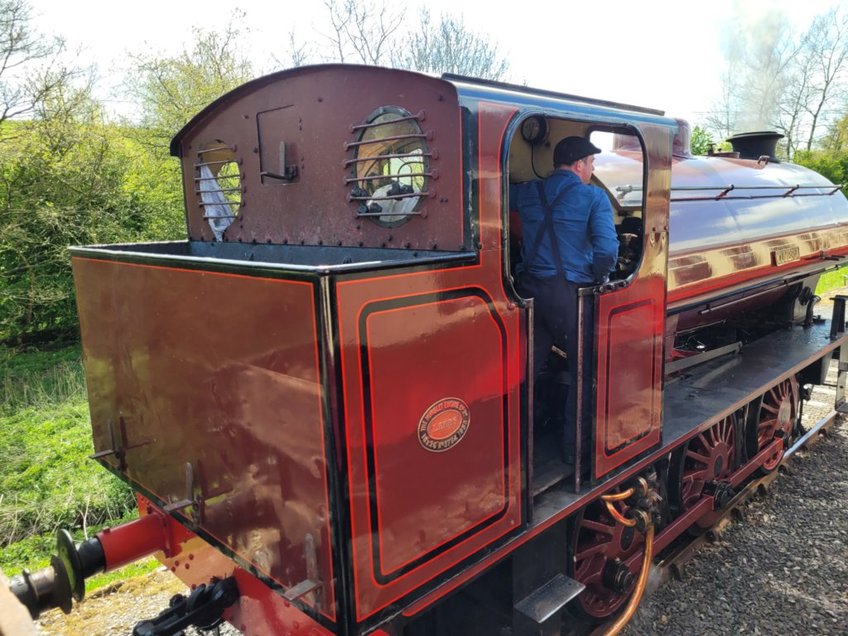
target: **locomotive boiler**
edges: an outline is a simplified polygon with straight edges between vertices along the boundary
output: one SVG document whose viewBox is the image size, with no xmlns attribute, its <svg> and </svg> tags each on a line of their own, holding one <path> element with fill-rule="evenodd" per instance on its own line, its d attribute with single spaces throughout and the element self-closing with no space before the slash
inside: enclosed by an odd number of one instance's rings
<svg viewBox="0 0 848 636">
<path fill-rule="evenodd" d="M 15 588 L 33 611 L 82 598 L 84 576 L 153 552 L 193 589 L 188 598 L 136 628 L 139 634 L 171 634 L 191 623 L 210 628 L 226 619 L 248 634 L 549 634 L 633 614 L 654 556 L 687 531 L 707 528 L 753 473 L 772 471 L 804 436 L 799 419 L 804 386 L 821 382 L 831 357 L 846 361 L 844 302 L 831 322 L 814 314 L 816 280 L 848 255 L 848 203 L 836 185 L 808 169 L 776 160 L 766 134 L 741 136 L 739 152 L 694 158 L 688 150 L 688 125 L 659 111 L 457 76 L 432 77 L 385 68 L 329 65 L 288 70 L 251 81 L 206 107 L 177 134 L 170 149 L 182 164 L 187 241 L 75 247 L 72 252 L 96 459 L 138 492 L 140 519 L 77 546 L 64 534 L 52 571 L 18 578 Z M 513 283 L 523 237 L 508 205 L 510 184 L 544 177 L 550 169 L 553 144 L 566 135 L 585 135 L 606 150 L 597 158 L 594 182 L 612 202 L 623 249 L 611 282 L 581 290 L 580 307 L 593 306 L 594 323 L 581 326 L 577 361 L 551 351 L 548 373 L 532 379 L 533 301 L 519 296 Z M 590 454 L 589 466 L 561 461 L 559 420 L 567 391 L 574 391 L 593 428 L 570 441 Z M 592 382 L 564 387 L 557 367 L 590 365 Z"/>
</svg>

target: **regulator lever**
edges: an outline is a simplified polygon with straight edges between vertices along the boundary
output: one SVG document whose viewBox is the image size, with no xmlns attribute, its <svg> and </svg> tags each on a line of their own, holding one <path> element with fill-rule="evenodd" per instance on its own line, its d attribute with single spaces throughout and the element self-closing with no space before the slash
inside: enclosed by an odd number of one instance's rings
<svg viewBox="0 0 848 636">
<path fill-rule="evenodd" d="M 239 594 L 235 579 L 231 577 L 209 585 L 200 585 L 187 597 L 178 594 L 170 600 L 170 607 L 162 612 L 155 619 L 138 622 L 132 632 L 132 636 L 178 636 L 186 627 L 195 626 L 204 631 L 215 629 L 223 622 L 223 612 L 238 600 Z"/>
</svg>

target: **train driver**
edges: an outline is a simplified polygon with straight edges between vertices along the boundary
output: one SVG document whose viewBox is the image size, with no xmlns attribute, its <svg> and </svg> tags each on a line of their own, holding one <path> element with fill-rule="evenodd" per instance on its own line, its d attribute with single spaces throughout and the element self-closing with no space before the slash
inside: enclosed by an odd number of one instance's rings
<svg viewBox="0 0 848 636">
<path fill-rule="evenodd" d="M 510 209 L 518 209 L 523 229 L 522 259 L 518 271 L 518 289 L 523 297 L 534 297 L 534 378 L 538 378 L 554 344 L 565 350 L 568 363 L 569 387 L 576 387 L 577 327 L 578 288 L 605 282 L 616 263 L 619 245 L 611 206 L 607 195 L 600 189 L 589 184 L 594 168 L 594 155 L 602 151 L 584 137 L 569 136 L 557 143 L 553 155 L 554 171 L 545 179 L 513 185 L 510 190 Z M 574 464 L 576 405 L 573 390 L 569 390 L 566 404 L 563 449 L 566 463 Z M 586 359 L 583 366 L 584 404 L 592 404 L 585 398 L 591 396 L 592 376 L 591 361 Z M 584 323 L 593 325 L 593 302 L 587 302 Z M 588 441 L 590 417 L 585 417 L 581 437 Z M 582 447 L 588 451 L 588 443 Z"/>
</svg>

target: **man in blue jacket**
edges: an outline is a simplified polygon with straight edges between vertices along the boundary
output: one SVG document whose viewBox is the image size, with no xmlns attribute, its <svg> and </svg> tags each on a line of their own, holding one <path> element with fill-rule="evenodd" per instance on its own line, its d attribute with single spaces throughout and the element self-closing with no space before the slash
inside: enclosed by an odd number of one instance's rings
<svg viewBox="0 0 848 636">
<path fill-rule="evenodd" d="M 570 136 L 563 139 L 556 145 L 553 156 L 554 172 L 544 180 L 513 185 L 510 192 L 511 209 L 518 209 L 523 229 L 522 261 L 519 270 L 519 291 L 524 297 L 534 297 L 534 378 L 538 377 L 554 344 L 564 348 L 569 365 L 570 387 L 576 386 L 576 369 L 578 330 L 578 288 L 605 282 L 616 263 L 619 244 L 615 228 L 612 208 L 605 192 L 589 184 L 594 168 L 594 155 L 602 151 L 583 137 Z M 575 431 L 575 391 L 569 389 L 566 409 L 564 447 L 566 461 L 573 463 Z M 591 357 L 584 354 L 584 388 L 590 389 L 592 384 Z M 584 322 L 593 325 L 593 305 L 592 301 L 585 303 Z M 588 431 L 583 430 L 584 451 L 588 450 Z M 584 429 L 591 419 L 584 420 Z M 591 339 L 585 345 L 591 347 Z"/>
</svg>

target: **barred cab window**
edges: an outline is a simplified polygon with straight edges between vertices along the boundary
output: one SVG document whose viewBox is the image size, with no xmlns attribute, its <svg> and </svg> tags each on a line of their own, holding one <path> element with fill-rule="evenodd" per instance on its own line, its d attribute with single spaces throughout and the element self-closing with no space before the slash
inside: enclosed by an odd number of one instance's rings
<svg viewBox="0 0 848 636">
<path fill-rule="evenodd" d="M 422 113 L 414 115 L 399 107 L 384 106 L 371 113 L 363 124 L 351 127 L 357 136 L 355 141 L 347 144 L 348 149 L 353 151 L 353 159 L 346 162 L 352 169 L 352 175 L 345 181 L 352 187 L 348 198 L 357 204 L 357 215 L 368 218 L 383 227 L 395 227 L 407 222 L 411 217 L 420 214 L 420 199 L 427 194 L 427 184 L 432 175 L 430 168 L 431 155 L 427 143 L 427 136 L 421 126 Z"/>
<path fill-rule="evenodd" d="M 239 213 L 242 203 L 242 176 L 233 148 L 220 140 L 216 140 L 197 150 L 197 160 L 195 164 L 195 190 L 203 210 L 203 216 L 209 224 L 217 241 L 221 241 L 226 230 Z"/>
</svg>

